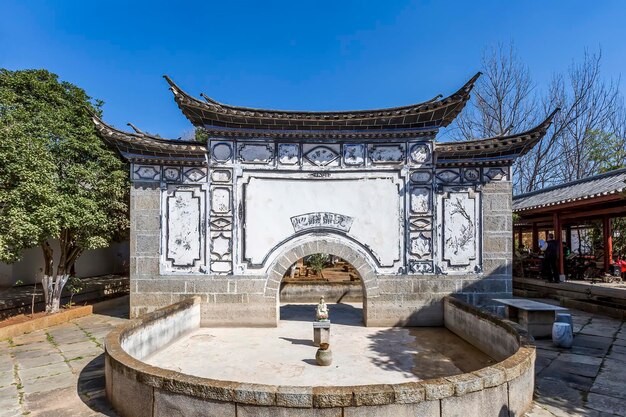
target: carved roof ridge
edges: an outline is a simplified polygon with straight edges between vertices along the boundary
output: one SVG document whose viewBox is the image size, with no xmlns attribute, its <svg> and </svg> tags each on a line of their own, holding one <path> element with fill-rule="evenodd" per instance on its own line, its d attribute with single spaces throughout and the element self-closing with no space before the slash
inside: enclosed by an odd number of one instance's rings
<svg viewBox="0 0 626 417">
<path fill-rule="evenodd" d="M 340 130 L 354 128 L 358 129 L 379 128 L 393 128 L 429 126 L 447 126 L 458 114 L 469 98 L 469 94 L 481 73 L 478 72 L 456 92 L 444 98 L 439 95 L 424 102 L 403 106 L 374 109 L 337 111 L 300 111 L 263 109 L 229 105 L 221 103 L 201 93 L 205 101 L 201 101 L 185 92 L 167 75 L 163 76 L 168 83 L 178 105 L 189 120 L 195 125 L 265 128 L 277 124 L 282 124 L 304 130 L 324 125 L 323 129 Z"/>
</svg>

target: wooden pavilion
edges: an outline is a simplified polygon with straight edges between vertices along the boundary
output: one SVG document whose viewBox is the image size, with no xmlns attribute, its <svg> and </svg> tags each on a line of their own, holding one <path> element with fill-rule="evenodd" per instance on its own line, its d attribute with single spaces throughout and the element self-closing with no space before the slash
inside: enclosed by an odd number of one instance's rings
<svg viewBox="0 0 626 417">
<path fill-rule="evenodd" d="M 518 246 L 522 247 L 522 237 L 525 232 L 532 232 L 532 249 L 536 254 L 539 250 L 539 241 L 541 232 L 545 233 L 545 239 L 549 231 L 555 231 L 555 238 L 561 247 L 564 238 L 569 244 L 572 240 L 572 228 L 583 225 L 595 220 L 601 220 L 603 225 L 604 261 L 604 272 L 609 273 L 612 262 L 612 246 L 613 232 L 611 226 L 611 219 L 626 216 L 626 168 L 624 168 L 532 192 L 515 196 L 513 200 L 513 212 L 519 216 L 513 227 L 514 239 L 517 239 Z M 565 276 L 564 259 L 562 255 L 559 259 L 559 268 L 561 277 Z"/>
</svg>

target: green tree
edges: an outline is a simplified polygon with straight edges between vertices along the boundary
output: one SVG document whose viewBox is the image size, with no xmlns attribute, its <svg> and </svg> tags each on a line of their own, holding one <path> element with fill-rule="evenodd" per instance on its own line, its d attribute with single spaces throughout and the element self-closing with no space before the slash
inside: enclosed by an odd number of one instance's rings
<svg viewBox="0 0 626 417">
<path fill-rule="evenodd" d="M 595 162 L 599 173 L 602 173 L 622 168 L 626 168 L 626 137 L 621 137 L 618 134 L 601 131 L 590 131 L 591 143 L 590 159 Z M 626 218 L 620 217 L 611 219 L 613 234 L 613 251 L 621 256 L 626 256 Z M 595 232 L 597 243 L 601 243 L 601 229 L 599 226 Z"/>
<path fill-rule="evenodd" d="M 602 131 L 589 131 L 590 139 L 590 159 L 597 164 L 597 169 L 600 174 L 609 171 L 626 167 L 626 137 L 620 137 L 616 134 Z"/>
<path fill-rule="evenodd" d="M 328 265 L 329 261 L 329 256 L 326 254 L 318 253 L 309 256 L 307 260 L 308 264 L 315 273 L 316 274 L 320 274 L 323 269 Z"/>
<path fill-rule="evenodd" d="M 91 112 L 100 116 L 102 101 L 93 101 L 83 90 L 68 82 L 60 81 L 56 75 L 44 70 L 11 71 L 0 68 L 0 261 L 9 263 L 19 260 L 24 249 L 36 246 L 42 247 L 45 263 L 43 281 L 47 312 L 58 312 L 62 290 L 70 276 L 74 263 L 85 250 L 105 247 L 117 236 L 128 228 L 128 178 L 124 163 L 97 137 L 91 119 Z M 49 242 L 58 238 L 61 252 L 56 257 Z"/>
</svg>

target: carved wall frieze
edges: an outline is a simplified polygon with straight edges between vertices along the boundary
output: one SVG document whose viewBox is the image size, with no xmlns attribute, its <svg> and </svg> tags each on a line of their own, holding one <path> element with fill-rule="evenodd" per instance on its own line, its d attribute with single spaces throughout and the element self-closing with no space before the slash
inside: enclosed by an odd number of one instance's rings
<svg viewBox="0 0 626 417">
<path fill-rule="evenodd" d="M 316 146 L 304 154 L 305 158 L 314 165 L 319 167 L 323 167 L 328 165 L 335 161 L 340 157 L 339 153 L 329 147 L 325 146 Z"/>
<path fill-rule="evenodd" d="M 133 174 L 132 178 L 135 180 L 154 181 L 159 181 L 160 179 L 161 171 L 160 166 L 148 165 L 135 165 L 133 168 Z"/>
<path fill-rule="evenodd" d="M 297 165 L 300 161 L 300 146 L 297 144 L 285 144 L 283 143 L 278 145 L 278 160 L 280 164 L 285 165 Z"/>
<path fill-rule="evenodd" d="M 365 145 L 361 144 L 346 144 L 343 146 L 344 156 L 344 163 L 349 166 L 363 166 L 365 163 Z"/>
<path fill-rule="evenodd" d="M 405 162 L 405 144 L 387 144 L 383 145 L 375 144 L 371 144 L 368 148 L 368 155 L 372 164 L 401 164 Z"/>
<path fill-rule="evenodd" d="M 238 144 L 239 161 L 248 164 L 270 164 L 274 159 L 274 154 L 275 152 L 274 147 L 266 143 L 256 144 L 246 143 Z"/>
<path fill-rule="evenodd" d="M 211 161 L 219 163 L 231 163 L 234 155 L 233 148 L 233 142 L 211 141 Z"/>
</svg>

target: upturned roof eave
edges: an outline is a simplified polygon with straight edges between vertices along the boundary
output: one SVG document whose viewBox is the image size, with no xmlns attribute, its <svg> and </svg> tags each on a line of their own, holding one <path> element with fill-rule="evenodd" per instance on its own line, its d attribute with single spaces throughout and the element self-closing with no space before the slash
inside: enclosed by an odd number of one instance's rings
<svg viewBox="0 0 626 417">
<path fill-rule="evenodd" d="M 436 143 L 435 148 L 439 160 L 454 160 L 472 158 L 480 160 L 500 157 L 512 159 L 522 156 L 532 149 L 545 135 L 559 109 L 557 108 L 547 116 L 545 120 L 533 128 L 526 131 L 515 134 L 465 141 L 454 142 Z"/>
<path fill-rule="evenodd" d="M 300 124 L 302 130 L 307 130 L 309 126 L 318 123 L 363 121 L 362 126 L 356 126 L 357 129 L 385 128 L 385 124 L 380 121 L 392 118 L 397 118 L 406 115 L 420 115 L 423 121 L 415 122 L 438 127 L 444 127 L 451 123 L 460 112 L 469 98 L 469 94 L 481 73 L 475 75 L 462 87 L 450 96 L 441 99 L 435 98 L 424 102 L 411 105 L 397 107 L 367 110 L 318 112 L 312 111 L 289 111 L 262 109 L 228 105 L 219 102 L 203 95 L 206 101 L 202 101 L 189 95 L 176 84 L 166 74 L 164 77 L 170 86 L 178 106 L 191 123 L 198 127 L 204 127 L 213 126 L 214 120 L 202 115 L 204 114 L 225 115 L 234 117 L 264 120 L 256 126 L 261 130 L 273 120 L 293 121 L 297 129 Z M 403 128 L 403 123 L 396 124 L 391 128 Z M 432 120 L 436 112 L 439 112 L 439 118 Z M 227 121 L 217 126 L 230 126 Z M 332 127 L 337 130 L 342 130 L 342 125 Z M 355 128 L 353 123 L 345 129 Z M 249 126 L 254 127 L 254 123 L 250 121 Z M 237 122 L 232 122 L 231 126 L 236 126 Z M 430 112 L 431 118 L 427 117 Z"/>
</svg>

